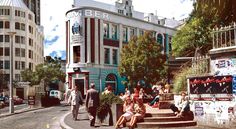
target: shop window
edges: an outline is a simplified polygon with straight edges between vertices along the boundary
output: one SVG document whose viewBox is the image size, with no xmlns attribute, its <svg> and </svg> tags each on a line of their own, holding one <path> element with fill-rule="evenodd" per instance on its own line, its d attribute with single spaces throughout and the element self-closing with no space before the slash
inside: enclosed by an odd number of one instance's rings
<svg viewBox="0 0 236 129">
<path fill-rule="evenodd" d="M 118 63 L 118 53 L 117 49 L 113 49 L 112 53 L 113 65 L 117 65 Z"/>
<path fill-rule="evenodd" d="M 124 27 L 123 30 L 123 41 L 126 42 L 128 41 L 128 37 L 127 32 L 128 31 L 127 27 Z"/>
<path fill-rule="evenodd" d="M 104 23 L 103 26 L 103 28 L 104 32 L 103 30 L 104 38 L 109 38 L 109 24 L 108 23 Z"/>
<path fill-rule="evenodd" d="M 117 40 L 118 38 L 118 29 L 117 25 L 112 25 L 112 39 L 113 39 Z"/>
<path fill-rule="evenodd" d="M 105 48 L 104 51 L 104 60 L 105 58 L 104 63 L 106 64 L 110 64 L 110 49 L 109 48 Z"/>
<path fill-rule="evenodd" d="M 73 48 L 74 62 L 75 63 L 79 63 L 80 61 L 80 56 L 81 58 L 80 53 L 80 46 L 74 46 Z"/>
</svg>

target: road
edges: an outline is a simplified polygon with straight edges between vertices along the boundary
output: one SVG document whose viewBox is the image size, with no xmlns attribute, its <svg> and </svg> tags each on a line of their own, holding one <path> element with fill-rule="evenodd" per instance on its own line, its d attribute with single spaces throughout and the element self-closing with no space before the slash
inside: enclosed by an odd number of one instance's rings
<svg viewBox="0 0 236 129">
<path fill-rule="evenodd" d="M 14 115 L 2 118 L 0 118 L 0 129 L 50 129 L 60 129 L 60 119 L 70 108 L 67 106 L 61 105 L 59 106 L 51 107 L 38 110 Z"/>
<path fill-rule="evenodd" d="M 20 105 L 14 105 L 14 111 L 20 110 L 28 107 L 28 105 L 26 104 L 22 104 Z M 9 106 L 7 106 L 1 109 L 0 110 L 0 114 L 4 114 L 9 113 Z"/>
</svg>

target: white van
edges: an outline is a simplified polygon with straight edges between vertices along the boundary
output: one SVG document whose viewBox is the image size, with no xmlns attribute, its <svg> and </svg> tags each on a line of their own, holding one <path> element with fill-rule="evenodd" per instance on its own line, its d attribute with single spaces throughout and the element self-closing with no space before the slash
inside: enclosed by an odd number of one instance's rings
<svg viewBox="0 0 236 129">
<path fill-rule="evenodd" d="M 51 90 L 49 94 L 50 97 L 54 97 L 60 99 L 58 100 L 62 100 L 62 95 L 61 91 L 57 90 Z"/>
</svg>

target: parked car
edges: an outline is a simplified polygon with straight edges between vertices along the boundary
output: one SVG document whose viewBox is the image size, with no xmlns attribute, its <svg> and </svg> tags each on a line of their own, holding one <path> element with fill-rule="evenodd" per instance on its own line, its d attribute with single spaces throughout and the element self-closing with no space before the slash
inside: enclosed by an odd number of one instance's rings
<svg viewBox="0 0 236 129">
<path fill-rule="evenodd" d="M 0 109 L 4 107 L 5 105 L 5 97 L 4 96 L 0 96 Z"/>
<path fill-rule="evenodd" d="M 13 100 L 15 105 L 22 104 L 23 104 L 23 99 L 22 99 L 17 96 L 13 96 Z"/>
<path fill-rule="evenodd" d="M 62 94 L 61 91 L 57 90 L 51 90 L 49 94 L 50 97 L 59 98 L 57 99 L 62 100 L 63 96 L 62 98 Z"/>
</svg>

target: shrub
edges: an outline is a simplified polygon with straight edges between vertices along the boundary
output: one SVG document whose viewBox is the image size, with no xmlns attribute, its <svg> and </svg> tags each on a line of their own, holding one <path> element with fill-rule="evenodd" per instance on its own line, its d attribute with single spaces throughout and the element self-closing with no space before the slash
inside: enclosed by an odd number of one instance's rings
<svg viewBox="0 0 236 129">
<path fill-rule="evenodd" d="M 111 105 L 114 103 L 118 104 L 122 104 L 122 100 L 117 96 L 113 93 L 108 93 L 110 94 L 100 94 L 100 104 L 97 110 L 97 114 L 98 118 L 101 120 L 102 123 L 107 116 L 109 111 L 111 111 Z"/>
</svg>

